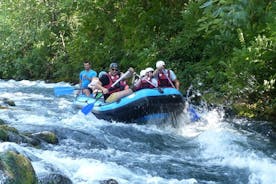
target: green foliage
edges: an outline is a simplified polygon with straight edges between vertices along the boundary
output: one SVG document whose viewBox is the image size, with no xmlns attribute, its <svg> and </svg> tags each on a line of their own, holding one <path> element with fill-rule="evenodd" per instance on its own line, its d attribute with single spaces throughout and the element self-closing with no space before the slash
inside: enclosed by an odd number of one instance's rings
<svg viewBox="0 0 276 184">
<path fill-rule="evenodd" d="M 275 45 L 276 37 L 275 2 L 271 0 L 196 0 L 173 0 L 169 1 L 161 0 L 143 1 L 129 0 L 73 1 L 69 0 L 61 1 L 14 0 L 16 1 L 0 1 L 0 24 L 1 41 L 0 50 L 0 78 L 27 79 L 38 79 L 76 82 L 84 60 L 91 60 L 93 69 L 97 71 L 105 70 L 112 61 L 119 62 L 123 71 L 132 65 L 137 71 L 149 66 L 154 66 L 155 62 L 160 59 L 165 60 L 168 67 L 174 70 L 181 82 L 181 87 L 184 92 L 191 83 L 201 90 L 224 98 L 230 103 L 239 100 L 256 103 L 261 97 L 263 104 L 272 103 L 275 98 Z"/>
</svg>

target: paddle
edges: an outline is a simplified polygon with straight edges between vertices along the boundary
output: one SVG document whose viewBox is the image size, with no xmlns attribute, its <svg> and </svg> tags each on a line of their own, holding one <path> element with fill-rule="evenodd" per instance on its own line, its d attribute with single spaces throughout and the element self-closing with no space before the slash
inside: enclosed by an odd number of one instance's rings
<svg viewBox="0 0 276 184">
<path fill-rule="evenodd" d="M 81 111 L 84 112 L 82 113 L 86 115 L 90 112 L 91 112 L 94 106 L 94 104 L 101 98 L 97 98 L 94 102 L 87 105 L 83 107 Z M 127 71 L 126 73 L 122 75 L 119 79 L 112 84 L 110 88 L 114 87 L 115 85 L 128 75 L 129 75 L 130 71 Z"/>
<path fill-rule="evenodd" d="M 156 88 L 159 87 L 153 83 L 145 78 L 142 80 L 144 80 Z M 136 73 L 134 74 L 141 79 L 142 77 Z"/>
<path fill-rule="evenodd" d="M 189 113 L 191 117 L 191 121 L 194 122 L 199 120 L 200 118 L 200 117 L 193 107 L 191 106 L 189 102 L 190 102 L 190 98 L 188 97 L 191 89 L 192 89 L 193 86 L 192 85 L 188 88 L 186 96 L 187 102 L 188 107 L 187 110 Z"/>
<path fill-rule="evenodd" d="M 80 90 L 80 88 L 75 88 L 71 86 L 67 86 L 69 87 L 54 87 L 54 92 L 55 96 L 59 96 L 63 95 L 72 94 L 74 90 Z"/>
<path fill-rule="evenodd" d="M 142 80 L 144 80 L 156 88 L 157 88 L 160 93 L 164 93 L 164 91 L 159 87 L 157 86 L 159 85 L 156 85 L 150 81 L 145 78 Z M 142 77 L 139 75 L 135 73 L 135 75 L 141 79 Z"/>
<path fill-rule="evenodd" d="M 177 88 L 175 86 L 169 77 L 165 74 L 164 74 L 173 88 Z M 166 70 L 169 72 L 170 72 L 170 70 Z"/>
<path fill-rule="evenodd" d="M 86 115 L 90 112 L 91 112 L 91 111 L 93 108 L 95 103 L 101 98 L 103 94 L 101 92 L 101 95 L 97 96 L 96 100 L 94 102 L 87 105 L 83 107 L 81 111 L 82 111 L 82 113 Z"/>
</svg>

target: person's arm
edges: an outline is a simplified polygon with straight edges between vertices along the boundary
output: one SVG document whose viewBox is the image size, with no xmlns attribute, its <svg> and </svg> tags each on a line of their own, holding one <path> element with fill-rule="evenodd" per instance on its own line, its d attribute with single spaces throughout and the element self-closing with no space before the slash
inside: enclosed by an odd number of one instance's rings
<svg viewBox="0 0 276 184">
<path fill-rule="evenodd" d="M 179 90 L 180 84 L 180 83 L 175 74 L 172 70 L 168 70 L 169 73 L 170 71 L 170 78 L 175 84 L 175 88 Z"/>
<path fill-rule="evenodd" d="M 106 94 L 110 91 L 106 88 L 102 86 L 104 85 L 107 85 L 109 83 L 109 79 L 107 75 L 104 75 L 100 77 L 98 82 L 96 83 L 95 88 L 101 90 L 102 90 L 103 94 Z"/>
<path fill-rule="evenodd" d="M 109 91 L 109 90 L 101 85 L 101 82 L 100 82 L 95 85 L 97 89 L 101 90 L 103 93 L 103 94 L 107 94 Z"/>
<path fill-rule="evenodd" d="M 155 69 L 155 71 L 153 73 L 154 78 L 158 79 L 156 78 L 158 78 L 158 74 L 161 69 L 159 68 Z"/>
<path fill-rule="evenodd" d="M 92 89 L 95 88 L 96 84 L 99 83 L 99 78 L 95 77 L 93 77 L 91 81 L 88 86 L 88 87 Z"/>
<path fill-rule="evenodd" d="M 141 85 L 141 79 L 140 77 L 134 85 L 135 90 L 136 89 L 140 89 Z"/>
<path fill-rule="evenodd" d="M 152 78 L 152 82 L 154 85 L 154 87 L 158 87 L 158 81 L 154 78 Z"/>
<path fill-rule="evenodd" d="M 79 77 L 79 84 L 81 88 L 82 86 L 82 72 L 80 72 Z"/>
<path fill-rule="evenodd" d="M 127 79 L 133 76 L 134 72 L 135 72 L 133 68 L 131 66 L 128 70 L 128 72 L 129 72 L 127 76 L 124 77 L 124 79 Z M 121 76 L 125 74 L 121 72 L 120 75 Z"/>
<path fill-rule="evenodd" d="M 174 80 L 176 89 L 178 89 L 179 91 L 180 83 L 178 79 L 176 79 Z"/>
</svg>

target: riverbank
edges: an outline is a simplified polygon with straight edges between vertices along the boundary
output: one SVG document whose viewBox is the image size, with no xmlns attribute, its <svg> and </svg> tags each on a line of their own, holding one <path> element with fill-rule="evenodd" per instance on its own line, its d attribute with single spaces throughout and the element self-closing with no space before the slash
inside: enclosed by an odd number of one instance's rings
<svg viewBox="0 0 276 184">
<path fill-rule="evenodd" d="M 272 101 L 265 101 L 262 99 L 260 99 L 255 102 L 251 102 L 245 99 L 238 98 L 234 100 L 229 101 L 227 97 L 220 97 L 216 94 L 204 94 L 202 98 L 203 99 L 210 105 L 213 106 L 219 106 L 224 107 L 224 108 L 227 112 L 229 115 L 234 116 L 238 118 L 247 118 L 253 120 L 261 120 L 268 121 L 276 123 L 276 102 Z"/>
</svg>

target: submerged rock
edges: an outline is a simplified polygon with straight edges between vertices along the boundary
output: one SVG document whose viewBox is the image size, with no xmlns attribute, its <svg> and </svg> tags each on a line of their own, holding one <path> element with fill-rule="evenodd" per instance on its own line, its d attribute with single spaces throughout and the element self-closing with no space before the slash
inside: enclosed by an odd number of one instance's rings
<svg viewBox="0 0 276 184">
<path fill-rule="evenodd" d="M 6 104 L 10 106 L 15 106 L 15 102 L 7 98 L 3 98 L 2 100 L 4 104 Z"/>
<path fill-rule="evenodd" d="M 8 152 L 4 152 L 0 153 L 0 169 L 1 183 L 10 184 L 37 184 L 38 182 L 35 172 L 32 166 L 30 161 L 24 156 L 13 151 L 6 151 Z"/>
<path fill-rule="evenodd" d="M 41 143 L 41 141 L 44 141 L 51 144 L 56 144 L 58 143 L 58 139 L 56 135 L 52 132 L 48 131 L 38 132 L 40 133 L 28 134 L 24 134 L 20 133 L 17 129 L 8 125 L 3 122 L 5 121 L 0 121 L 0 141 L 8 141 L 16 143 L 25 143 L 34 146 L 39 146 Z"/>
<path fill-rule="evenodd" d="M 72 184 L 72 181 L 67 177 L 63 175 L 59 174 L 51 174 L 44 176 L 40 178 L 39 177 L 39 182 L 37 183 L 42 184 Z"/>
<path fill-rule="evenodd" d="M 2 150 L 2 152 L 6 152 L 10 151 L 23 155 L 31 161 L 40 161 L 41 159 L 36 156 L 37 155 L 33 154 L 33 152 L 28 150 L 21 146 L 15 143 L 9 142 L 4 142 L 0 144 L 0 150 Z M 1 178 L 0 180 L 1 182 Z"/>
<path fill-rule="evenodd" d="M 100 181 L 100 184 L 119 184 L 116 180 L 112 179 L 107 179 L 109 180 L 104 180 Z"/>
<path fill-rule="evenodd" d="M 29 145 L 35 146 L 39 146 L 40 144 L 40 140 L 38 140 L 38 139 L 27 136 L 21 134 L 17 134 L 12 132 L 8 132 L 8 141 L 14 142 L 19 144 L 21 143 L 25 143 Z"/>
<path fill-rule="evenodd" d="M 7 131 L 4 130 L 0 128 L 0 140 L 4 141 L 8 141 L 8 135 Z"/>
<path fill-rule="evenodd" d="M 0 129 L 4 130 L 18 134 L 19 134 L 18 130 L 16 128 L 3 124 L 5 125 L 0 125 Z"/>
<path fill-rule="evenodd" d="M 48 143 L 53 144 L 58 144 L 58 139 L 55 133 L 48 131 L 43 131 L 41 132 L 40 132 L 32 134 L 32 136 L 42 140 Z"/>
<path fill-rule="evenodd" d="M 37 146 L 41 143 L 40 142 L 38 139 L 27 136 L 20 133 L 19 132 L 16 128 L 9 126 L 5 124 L 0 124 L 0 140 L 4 141 L 8 141 L 18 143 L 26 143 L 33 146 Z"/>
<path fill-rule="evenodd" d="M 0 140 L 5 141 L 9 141 L 13 142 L 10 138 L 9 134 L 14 134 L 18 135 L 18 130 L 14 128 L 4 124 L 1 124 L 0 127 Z"/>
<path fill-rule="evenodd" d="M 0 125 L 4 125 L 5 124 L 4 120 L 0 119 Z"/>
<path fill-rule="evenodd" d="M 0 101 L 0 109 L 9 109 L 9 106 L 15 106 L 15 102 L 7 98 L 1 98 Z"/>
</svg>

